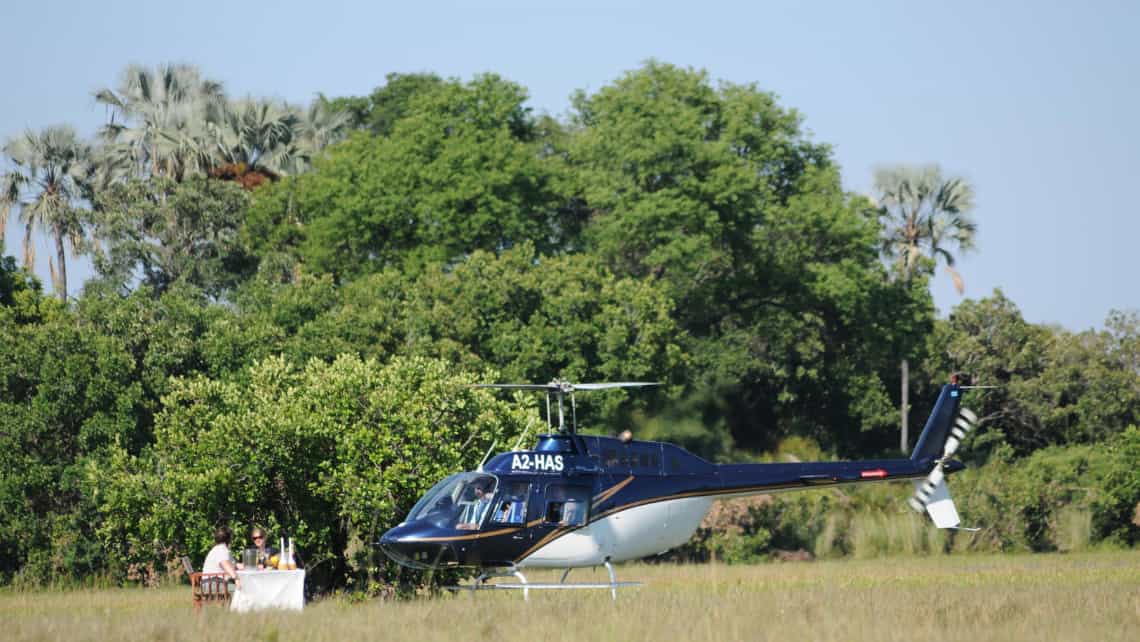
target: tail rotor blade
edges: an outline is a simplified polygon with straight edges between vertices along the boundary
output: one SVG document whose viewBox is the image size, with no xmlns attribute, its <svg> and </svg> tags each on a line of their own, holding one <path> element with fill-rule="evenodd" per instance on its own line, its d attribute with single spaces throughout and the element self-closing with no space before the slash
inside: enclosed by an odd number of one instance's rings
<svg viewBox="0 0 1140 642">
<path fill-rule="evenodd" d="M 977 415 L 967 408 L 961 408 L 958 417 L 944 446 L 942 459 L 946 459 L 952 456 L 956 451 L 968 433 L 973 430 L 976 425 Z"/>
</svg>

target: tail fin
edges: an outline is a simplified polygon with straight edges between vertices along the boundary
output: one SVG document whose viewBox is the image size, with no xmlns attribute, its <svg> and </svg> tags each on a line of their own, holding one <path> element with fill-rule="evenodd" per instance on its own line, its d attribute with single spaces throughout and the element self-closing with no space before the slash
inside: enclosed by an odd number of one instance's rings
<svg viewBox="0 0 1140 642">
<path fill-rule="evenodd" d="M 918 512 L 927 512 L 938 528 L 960 529 L 960 520 L 945 480 L 945 474 L 963 468 L 962 464 L 949 459 L 956 451 L 965 437 L 978 421 L 976 415 L 968 409 L 960 407 L 961 390 L 955 381 L 944 386 L 911 457 L 912 461 L 934 460 L 934 465 L 926 479 L 915 483 L 915 494 L 909 501 L 910 506 Z"/>
<path fill-rule="evenodd" d="M 961 398 L 961 391 L 957 383 L 950 383 L 943 386 L 942 390 L 914 449 L 909 459 L 916 460 L 942 457 L 943 449 L 952 428 L 954 419 L 958 414 Z"/>
</svg>

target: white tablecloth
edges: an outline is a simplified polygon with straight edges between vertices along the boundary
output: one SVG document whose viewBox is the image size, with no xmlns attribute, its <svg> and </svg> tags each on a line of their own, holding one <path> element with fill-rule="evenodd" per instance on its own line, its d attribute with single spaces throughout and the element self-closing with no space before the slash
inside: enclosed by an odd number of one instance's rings
<svg viewBox="0 0 1140 642">
<path fill-rule="evenodd" d="M 305 570 L 298 569 L 290 571 L 266 570 L 262 571 L 252 570 L 241 570 L 237 572 L 241 585 L 232 596 L 231 611 L 244 612 L 269 608 L 302 610 L 304 602 L 304 586 Z"/>
</svg>

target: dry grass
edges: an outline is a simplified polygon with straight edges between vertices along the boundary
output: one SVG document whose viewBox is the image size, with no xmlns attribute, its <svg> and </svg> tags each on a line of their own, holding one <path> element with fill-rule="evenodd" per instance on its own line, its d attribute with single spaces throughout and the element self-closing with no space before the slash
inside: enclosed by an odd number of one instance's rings
<svg viewBox="0 0 1140 642">
<path fill-rule="evenodd" d="M 5 640 L 209 640 L 213 642 L 261 640 L 416 640 L 528 639 L 542 642 L 604 640 L 842 640 L 846 642 L 951 639 L 971 640 L 1140 640 L 1140 551 L 1060 555 L 972 556 L 963 555 L 738 566 L 627 566 L 619 568 L 619 579 L 646 581 L 643 587 L 625 590 L 614 605 L 605 591 L 533 592 L 529 603 L 516 593 L 503 591 L 396 603 L 353 603 L 337 598 L 310 604 L 303 613 L 233 614 L 215 607 L 196 617 L 189 606 L 188 588 L 98 590 L 62 592 L 0 593 L 0 629 Z M 571 581 L 603 580 L 605 571 L 575 570 Z M 555 574 L 532 572 L 531 581 L 551 581 Z"/>
</svg>

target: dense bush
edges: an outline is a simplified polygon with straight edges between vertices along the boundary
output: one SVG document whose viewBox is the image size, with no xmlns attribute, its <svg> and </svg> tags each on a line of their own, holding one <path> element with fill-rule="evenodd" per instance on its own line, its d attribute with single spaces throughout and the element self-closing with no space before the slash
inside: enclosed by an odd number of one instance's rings
<svg viewBox="0 0 1140 642">
<path fill-rule="evenodd" d="M 424 359 L 396 359 L 386 365 L 346 355 L 329 364 L 315 360 L 300 369 L 277 357 L 253 365 L 246 380 L 222 381 L 199 377 L 176 380 L 157 418 L 155 444 L 137 456 L 115 447 L 103 465 L 87 467 L 84 484 L 98 511 L 97 529 L 111 571 L 121 577 L 160 572 L 187 554 L 198 564 L 212 544 L 211 533 L 219 525 L 230 525 L 240 535 L 256 524 L 295 539 L 302 550 L 315 588 L 342 585 L 346 579 L 393 581 L 392 570 L 376 557 L 372 544 L 410 509 L 412 502 L 440 478 L 456 470 L 474 468 L 491 444 L 512 441 L 535 416 L 469 386 L 474 377 L 454 372 L 446 362 Z"/>
</svg>

